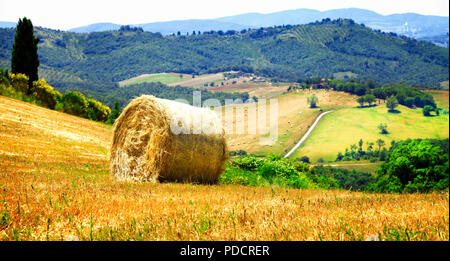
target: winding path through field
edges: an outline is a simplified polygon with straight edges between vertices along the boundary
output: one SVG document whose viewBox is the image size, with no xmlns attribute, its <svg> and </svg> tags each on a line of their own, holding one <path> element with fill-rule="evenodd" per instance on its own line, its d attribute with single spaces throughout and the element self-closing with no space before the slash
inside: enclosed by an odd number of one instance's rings
<svg viewBox="0 0 450 261">
<path fill-rule="evenodd" d="M 316 126 L 322 117 L 326 114 L 335 111 L 333 110 L 329 111 L 327 111 L 320 114 L 317 118 L 313 124 L 308 130 L 298 143 L 284 156 L 286 158 L 290 156 L 306 139 L 310 134 L 312 131 Z"/>
</svg>

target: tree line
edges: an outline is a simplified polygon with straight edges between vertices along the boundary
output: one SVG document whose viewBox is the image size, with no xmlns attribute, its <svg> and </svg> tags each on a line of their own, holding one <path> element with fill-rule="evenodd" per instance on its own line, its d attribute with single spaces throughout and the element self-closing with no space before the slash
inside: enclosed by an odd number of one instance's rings
<svg viewBox="0 0 450 261">
<path fill-rule="evenodd" d="M 352 79 L 348 81 L 344 81 L 336 79 L 326 78 L 309 78 L 304 80 L 302 79 L 298 80 L 296 84 L 289 87 L 288 92 L 297 89 L 307 89 L 311 88 L 332 90 L 337 91 L 341 91 L 360 96 L 357 101 L 363 106 L 366 102 L 369 106 L 376 102 L 376 98 L 387 102 L 391 98 L 395 98 L 395 101 L 391 100 L 390 103 L 394 102 L 411 108 L 414 107 L 418 107 L 422 108 L 428 105 L 433 108 L 437 107 L 433 97 L 429 94 L 422 91 L 416 86 L 410 86 L 403 83 L 397 84 L 377 85 L 374 81 L 370 79 L 366 81 L 361 80 L 359 81 Z M 395 108 L 395 104 L 391 105 Z"/>
<path fill-rule="evenodd" d="M 259 158 L 253 155 L 247 155 L 242 151 L 235 152 L 220 180 L 223 184 L 235 184 L 255 186 L 263 186 L 267 183 L 285 187 L 306 188 L 341 189 L 380 193 L 404 193 L 425 192 L 448 190 L 449 184 L 449 140 L 425 139 L 408 140 L 393 142 L 389 150 L 385 150 L 385 159 L 376 172 L 375 176 L 369 173 L 358 171 L 319 165 L 313 167 L 303 160 L 291 160 L 272 154 L 263 158 Z M 371 151 L 382 152 L 378 143 L 379 148 Z M 370 154 L 379 158 L 380 153 Z M 359 154 L 364 150 L 360 149 Z"/>
</svg>

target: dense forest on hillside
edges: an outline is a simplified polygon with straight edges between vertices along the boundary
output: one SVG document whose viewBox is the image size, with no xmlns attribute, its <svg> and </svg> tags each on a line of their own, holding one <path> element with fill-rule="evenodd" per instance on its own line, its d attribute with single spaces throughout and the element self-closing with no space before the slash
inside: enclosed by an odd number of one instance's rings
<svg viewBox="0 0 450 261">
<path fill-rule="evenodd" d="M 439 47 L 427 42 L 419 41 L 390 33 L 383 33 L 355 23 L 351 20 L 334 20 L 326 19 L 320 22 L 296 26 L 288 25 L 240 31 L 214 31 L 183 35 L 162 36 L 158 33 L 143 32 L 139 30 L 124 30 L 81 34 L 37 28 L 36 33 L 39 38 L 40 77 L 44 77 L 55 88 L 62 91 L 77 89 L 99 97 L 118 89 L 116 82 L 146 73 L 173 72 L 196 74 L 232 70 L 230 69 L 252 72 L 280 81 L 295 81 L 301 78 L 314 77 L 332 77 L 334 73 L 351 72 L 361 80 L 372 79 L 381 84 L 403 82 L 407 84 L 424 85 L 438 87 L 440 82 L 448 79 L 449 49 Z M 8 68 L 15 29 L 0 29 L 0 67 Z"/>
</svg>

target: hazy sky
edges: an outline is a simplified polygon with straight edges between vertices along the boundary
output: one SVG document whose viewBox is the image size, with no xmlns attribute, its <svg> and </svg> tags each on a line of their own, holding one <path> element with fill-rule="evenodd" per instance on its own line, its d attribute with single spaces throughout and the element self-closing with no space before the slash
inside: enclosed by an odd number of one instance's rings
<svg viewBox="0 0 450 261">
<path fill-rule="evenodd" d="M 25 16 L 31 19 L 34 25 L 65 30 L 76 27 L 101 22 L 110 22 L 120 24 L 136 24 L 160 21 L 214 18 L 251 12 L 268 13 L 293 9 L 306 8 L 324 11 L 325 10 L 354 7 L 372 10 L 383 15 L 411 12 L 428 15 L 449 16 L 449 0 L 335 0 L 211 0 L 150 0 L 146 1 L 140 0 L 35 0 L 0 0 L 0 21 L 8 21 L 17 22 L 19 18 Z"/>
</svg>

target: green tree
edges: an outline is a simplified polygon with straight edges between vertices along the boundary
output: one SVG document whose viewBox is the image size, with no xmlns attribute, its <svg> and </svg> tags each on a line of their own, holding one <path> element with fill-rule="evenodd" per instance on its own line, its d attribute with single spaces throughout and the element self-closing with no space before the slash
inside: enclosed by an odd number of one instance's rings
<svg viewBox="0 0 450 261">
<path fill-rule="evenodd" d="M 11 57 L 11 72 L 15 74 L 19 73 L 23 73 L 29 77 L 27 94 L 32 94 L 32 83 L 38 80 L 38 69 L 39 65 L 38 52 L 38 46 L 39 38 L 34 36 L 32 21 L 24 17 L 23 19 L 19 19 L 16 30 L 14 43 L 13 45 Z"/>
<path fill-rule="evenodd" d="M 379 160 L 381 161 L 385 161 L 387 157 L 387 155 L 388 153 L 386 148 L 382 148 L 384 149 L 380 151 L 379 154 Z"/>
<path fill-rule="evenodd" d="M 325 160 L 322 158 L 320 158 L 315 162 L 320 163 L 325 163 Z"/>
<path fill-rule="evenodd" d="M 387 98 L 386 103 L 386 107 L 389 108 L 389 111 L 394 111 L 395 109 L 398 105 L 398 100 L 394 97 L 389 97 L 391 98 Z"/>
<path fill-rule="evenodd" d="M 344 157 L 344 155 L 340 152 L 339 151 L 337 157 L 335 161 L 341 161 Z"/>
<path fill-rule="evenodd" d="M 399 146 L 392 152 L 388 162 L 382 164 L 380 169 L 377 170 L 377 182 L 372 189 L 377 192 L 427 192 L 433 190 L 437 190 L 448 189 L 449 185 L 449 160 L 448 155 L 438 146 L 431 145 L 429 141 L 423 140 L 421 141 L 415 140 L 406 144 Z"/>
<path fill-rule="evenodd" d="M 363 107 L 366 100 L 365 100 L 364 96 L 361 96 L 357 98 L 357 102 L 362 106 L 360 107 Z"/>
<path fill-rule="evenodd" d="M 368 94 L 364 96 L 365 102 L 366 102 L 370 105 L 369 106 L 373 105 L 371 104 L 374 103 L 376 100 L 375 96 L 371 94 Z"/>
<path fill-rule="evenodd" d="M 361 138 L 358 143 L 359 149 L 359 151 L 362 151 L 363 150 L 362 145 L 363 147 L 363 141 Z"/>
<path fill-rule="evenodd" d="M 366 142 L 367 148 L 368 151 L 371 152 L 373 148 L 374 143 L 372 142 Z"/>
<path fill-rule="evenodd" d="M 310 161 L 309 157 L 305 156 L 300 157 L 302 158 L 297 158 L 297 161 L 301 161 L 305 163 L 310 163 Z"/>
<path fill-rule="evenodd" d="M 381 132 L 381 134 L 388 134 L 389 132 L 387 130 L 387 124 L 385 123 L 380 123 L 378 127 L 378 128 Z"/>
<path fill-rule="evenodd" d="M 318 99 L 316 95 L 314 94 L 313 94 L 307 98 L 307 102 L 310 104 L 310 108 L 315 108 L 317 107 Z"/>
<path fill-rule="evenodd" d="M 374 89 L 376 87 L 375 83 L 373 79 L 368 79 L 367 84 L 370 89 Z"/>
<path fill-rule="evenodd" d="M 114 104 L 113 110 L 111 112 L 108 120 L 107 123 L 113 124 L 115 121 L 120 115 L 122 111 L 120 109 L 120 105 L 118 101 L 115 101 Z"/>
<path fill-rule="evenodd" d="M 432 106 L 428 105 L 427 105 L 423 107 L 423 115 L 426 116 L 431 116 L 431 112 L 435 110 Z"/>
<path fill-rule="evenodd" d="M 384 145 L 385 145 L 385 141 L 381 139 L 377 139 L 379 140 L 376 140 L 376 144 L 378 145 L 378 150 L 379 152 Z"/>
</svg>

